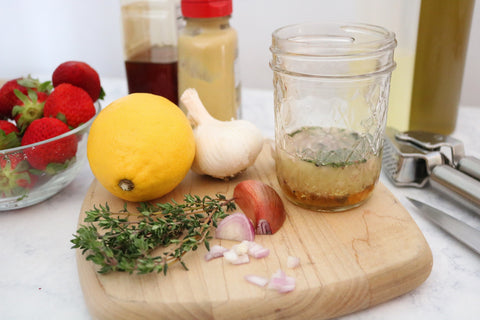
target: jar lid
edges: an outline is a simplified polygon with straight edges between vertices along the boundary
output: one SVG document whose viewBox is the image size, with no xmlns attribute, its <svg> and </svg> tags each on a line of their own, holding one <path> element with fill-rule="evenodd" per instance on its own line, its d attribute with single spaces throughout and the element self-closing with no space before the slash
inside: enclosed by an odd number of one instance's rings
<svg viewBox="0 0 480 320">
<path fill-rule="evenodd" d="M 187 17 L 196 18 L 202 18 L 221 17 L 231 15 L 232 11 L 232 0 L 182 0 L 181 3 L 182 12 L 183 16 Z"/>
</svg>

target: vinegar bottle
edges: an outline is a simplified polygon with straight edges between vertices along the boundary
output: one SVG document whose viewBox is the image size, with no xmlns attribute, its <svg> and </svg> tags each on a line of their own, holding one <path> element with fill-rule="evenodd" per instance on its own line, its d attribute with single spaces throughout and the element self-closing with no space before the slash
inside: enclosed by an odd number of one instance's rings
<svg viewBox="0 0 480 320">
<path fill-rule="evenodd" d="M 177 51 L 178 23 L 180 16 L 180 5 L 179 0 L 122 0 L 122 14 L 124 45 L 125 64 L 129 93 L 144 92 L 160 95 L 178 104 L 177 76 Z"/>
</svg>

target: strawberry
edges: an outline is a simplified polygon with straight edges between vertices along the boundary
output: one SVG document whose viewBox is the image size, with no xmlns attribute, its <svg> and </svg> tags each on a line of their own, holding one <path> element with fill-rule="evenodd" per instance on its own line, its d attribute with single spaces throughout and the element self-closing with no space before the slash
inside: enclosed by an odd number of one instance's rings
<svg viewBox="0 0 480 320">
<path fill-rule="evenodd" d="M 67 83 L 64 83 L 57 86 L 49 96 L 45 103 L 44 110 L 44 117 L 52 117 L 60 119 L 64 122 L 71 128 L 75 128 L 91 119 L 95 115 L 96 110 L 92 100 L 85 90 Z"/>
<path fill-rule="evenodd" d="M 14 106 L 21 103 L 17 97 L 14 92 L 15 89 L 19 90 L 25 94 L 26 94 L 28 89 L 18 84 L 17 79 L 13 79 L 5 83 L 0 90 L 0 117 L 7 119 L 12 117 L 12 110 Z"/>
<path fill-rule="evenodd" d="M 2 150 L 16 147 L 20 146 L 21 143 L 19 135 L 19 131 L 17 127 L 12 123 L 6 120 L 0 120 L 0 150 Z"/>
<path fill-rule="evenodd" d="M 53 72 L 52 77 L 53 86 L 56 87 L 63 83 L 69 83 L 85 90 L 90 96 L 93 102 L 99 99 L 103 99 L 104 93 L 101 87 L 99 75 L 91 66 L 84 62 L 78 61 L 68 61 L 59 65 Z"/>
<path fill-rule="evenodd" d="M 29 88 L 26 95 L 19 90 L 15 88 L 14 92 L 18 99 L 19 99 L 19 103 L 12 108 L 12 114 L 14 118 L 17 126 L 23 133 L 33 120 L 43 117 L 43 112 L 45 101 L 49 95 L 43 92 L 36 92 L 32 89 Z"/>
<path fill-rule="evenodd" d="M 48 93 L 51 91 L 52 87 L 51 83 L 47 81 L 47 82 L 40 83 L 39 80 L 32 78 L 29 76 L 25 78 L 19 78 L 11 80 L 5 83 L 0 90 L 0 118 L 12 118 L 12 110 L 14 106 L 20 104 L 21 102 L 15 94 L 14 90 L 17 89 L 26 96 L 28 88 L 29 88 L 35 91 Z"/>
<path fill-rule="evenodd" d="M 74 135 L 70 135 L 63 138 L 30 148 L 25 149 L 26 158 L 32 167 L 39 170 L 44 170 L 48 173 L 54 173 L 67 167 L 70 161 L 72 161 L 77 151 L 77 137 Z M 33 121 L 28 127 L 25 132 L 21 142 L 23 146 L 38 142 L 58 136 L 69 131 L 68 126 L 60 120 L 55 118 L 46 118 L 44 117 Z"/>
<path fill-rule="evenodd" d="M 11 154 L 7 154 L 0 158 L 0 192 L 3 197 L 17 196 L 32 188 L 38 179 L 38 176 L 34 175 L 29 172 L 30 166 L 28 162 L 24 159 L 24 154 L 20 153 L 15 153 Z"/>
</svg>

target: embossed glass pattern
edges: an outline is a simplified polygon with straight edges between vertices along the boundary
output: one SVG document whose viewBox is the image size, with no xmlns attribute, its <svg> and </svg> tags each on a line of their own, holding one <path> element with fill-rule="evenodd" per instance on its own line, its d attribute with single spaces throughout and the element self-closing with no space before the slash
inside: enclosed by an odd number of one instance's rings
<svg viewBox="0 0 480 320">
<path fill-rule="evenodd" d="M 299 205 L 319 211 L 342 211 L 359 205 L 369 198 L 379 178 L 391 72 L 395 66 L 393 55 L 396 43 L 394 34 L 378 26 L 359 24 L 301 24 L 280 28 L 272 34 L 272 58 L 270 63 L 273 73 L 275 116 L 276 170 L 280 186 L 290 200 Z"/>
</svg>

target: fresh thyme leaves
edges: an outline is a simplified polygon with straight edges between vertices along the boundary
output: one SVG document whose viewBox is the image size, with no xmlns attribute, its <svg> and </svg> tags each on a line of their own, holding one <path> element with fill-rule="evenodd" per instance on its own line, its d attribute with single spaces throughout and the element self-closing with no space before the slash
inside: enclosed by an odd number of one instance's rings
<svg viewBox="0 0 480 320">
<path fill-rule="evenodd" d="M 182 258 L 188 251 L 195 251 L 202 243 L 209 250 L 210 231 L 212 226 L 217 228 L 217 221 L 227 216 L 227 211 L 233 211 L 236 207 L 232 199 L 228 199 L 223 195 L 216 193 L 215 197 L 205 196 L 185 195 L 183 203 L 172 202 L 162 204 L 140 203 L 135 213 L 128 212 L 126 204 L 120 212 L 112 213 L 108 204 L 96 206 L 91 210 L 86 211 L 85 224 L 79 227 L 72 240 L 73 248 L 81 249 L 87 260 L 91 261 L 99 266 L 99 273 L 105 273 L 116 271 L 143 274 L 154 272 L 162 272 L 166 274 L 169 266 L 173 263 L 178 262 L 188 270 Z M 155 255 L 158 248 L 163 248 L 163 252 Z"/>
<path fill-rule="evenodd" d="M 372 151 L 371 145 L 372 138 L 370 134 L 361 134 L 357 132 L 341 128 L 331 127 L 303 127 L 289 134 L 289 138 L 287 142 L 293 150 L 295 156 L 302 160 L 313 164 L 318 167 L 328 166 L 338 168 L 366 162 L 368 157 Z"/>
</svg>

